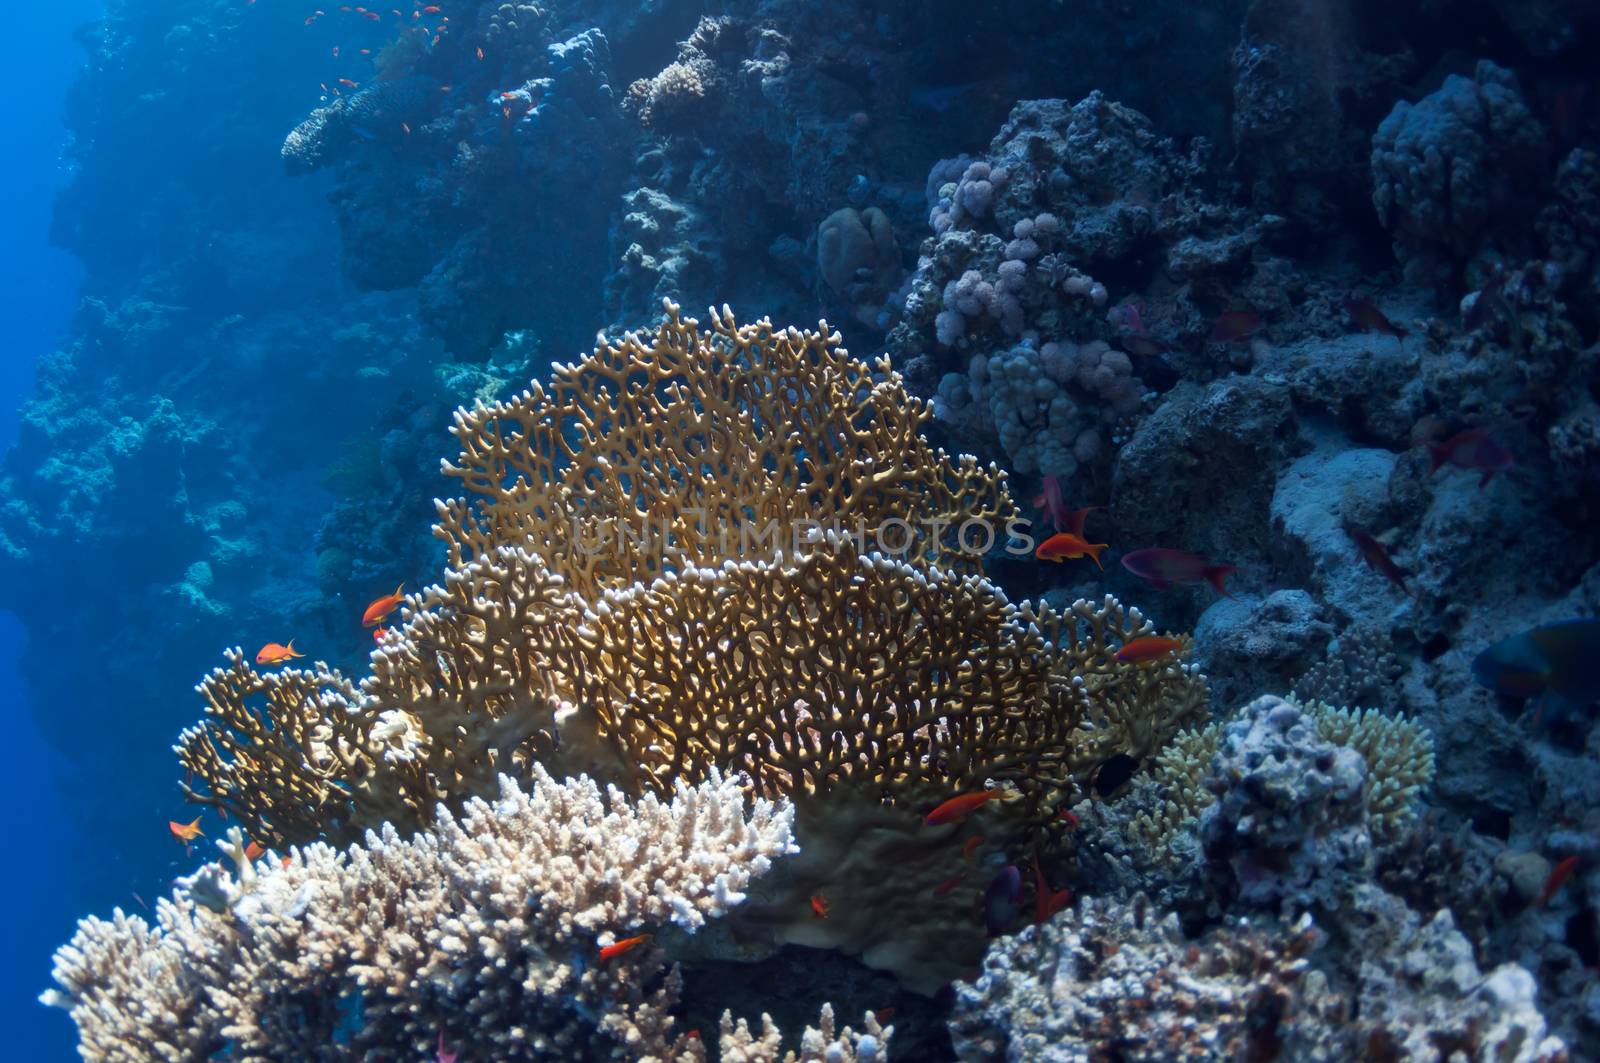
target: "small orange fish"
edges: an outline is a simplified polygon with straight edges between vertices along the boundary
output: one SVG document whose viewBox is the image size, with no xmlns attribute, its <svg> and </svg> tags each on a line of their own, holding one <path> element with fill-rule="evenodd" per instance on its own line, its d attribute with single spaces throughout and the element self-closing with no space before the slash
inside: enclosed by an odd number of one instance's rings
<svg viewBox="0 0 1600 1063">
<path fill-rule="evenodd" d="M 287 870 L 290 866 L 292 862 L 292 856 L 286 855 L 281 858 L 280 865 L 282 869 Z"/>
<path fill-rule="evenodd" d="M 1114 655 L 1116 660 L 1127 663 L 1147 663 L 1161 659 L 1182 649 L 1185 642 L 1181 639 L 1159 636 L 1143 636 L 1125 643 Z"/>
<path fill-rule="evenodd" d="M 1081 822 L 1079 818 L 1073 812 L 1065 807 L 1058 809 L 1057 817 L 1066 824 L 1069 829 L 1075 829 L 1080 826 Z"/>
<path fill-rule="evenodd" d="M 341 77 L 337 79 L 339 84 L 349 88 L 354 88 L 358 87 L 358 83 L 348 78 Z"/>
<path fill-rule="evenodd" d="M 959 821 L 993 798 L 1000 796 L 1005 792 L 999 789 L 988 789 L 960 795 L 944 801 L 926 815 L 925 823 L 931 827 Z"/>
<path fill-rule="evenodd" d="M 814 915 L 818 918 L 827 919 L 829 911 L 829 902 L 825 895 L 821 894 L 816 894 L 811 896 L 809 902 Z"/>
<path fill-rule="evenodd" d="M 189 824 L 182 824 L 175 821 L 169 821 L 169 830 L 174 838 L 186 844 L 192 843 L 196 837 L 204 836 L 200 829 L 199 824 L 202 817 L 198 817 Z"/>
<path fill-rule="evenodd" d="M 266 850 L 260 843 L 252 839 L 247 845 L 245 849 L 244 854 L 247 860 L 253 862 L 265 854 Z"/>
<path fill-rule="evenodd" d="M 964 880 L 966 872 L 964 871 L 945 880 L 934 887 L 931 894 L 936 897 L 940 897 L 947 894 L 955 888 Z"/>
<path fill-rule="evenodd" d="M 363 626 L 372 627 L 377 625 L 398 608 L 403 598 L 403 584 L 401 584 L 393 594 L 381 597 L 369 604 L 364 613 L 362 619 Z"/>
<path fill-rule="evenodd" d="M 963 848 L 963 860 L 968 863 L 972 862 L 973 853 L 983 842 L 983 836 L 979 835 L 974 835 L 965 842 Z"/>
<path fill-rule="evenodd" d="M 876 1010 L 873 1014 L 874 1020 L 881 1025 L 885 1024 L 892 1019 L 896 1011 L 894 1007 L 890 1006 Z"/>
<path fill-rule="evenodd" d="M 293 638 L 287 646 L 272 642 L 265 645 L 257 654 L 255 660 L 257 664 L 270 665 L 280 664 L 294 658 L 302 658 L 303 654 L 296 652 Z"/>
<path fill-rule="evenodd" d="M 628 953 L 650 939 L 651 935 L 647 933 L 623 939 L 600 949 L 598 954 L 599 962 L 604 963 L 610 960 Z"/>
<path fill-rule="evenodd" d="M 1068 532 L 1058 532 L 1046 540 L 1036 549 L 1036 557 L 1041 560 L 1060 561 L 1088 556 L 1096 563 L 1097 567 L 1103 569 L 1099 556 L 1100 552 L 1109 547 L 1107 543 L 1094 544 L 1087 542 L 1082 536 Z"/>
<path fill-rule="evenodd" d="M 1069 903 L 1071 894 L 1067 889 L 1057 891 L 1051 890 L 1042 874 L 1037 854 L 1035 851 L 1033 874 L 1035 885 L 1035 924 L 1043 923 Z"/>
<path fill-rule="evenodd" d="M 1565 858 L 1555 865 L 1541 891 L 1537 906 L 1543 908 L 1547 906 L 1549 902 L 1571 877 L 1576 869 L 1580 858 L 1576 855 L 1572 855 Z"/>
<path fill-rule="evenodd" d="M 1411 591 L 1407 587 L 1404 579 L 1405 573 L 1392 559 L 1383 543 L 1364 529 L 1352 523 L 1345 523 L 1344 528 L 1345 532 L 1357 546 L 1359 558 L 1365 561 L 1367 565 L 1387 579 L 1405 594 L 1410 595 Z"/>
<path fill-rule="evenodd" d="M 476 48 L 476 58 L 481 62 L 484 58 L 484 54 L 483 50 L 481 46 Z"/>
</svg>

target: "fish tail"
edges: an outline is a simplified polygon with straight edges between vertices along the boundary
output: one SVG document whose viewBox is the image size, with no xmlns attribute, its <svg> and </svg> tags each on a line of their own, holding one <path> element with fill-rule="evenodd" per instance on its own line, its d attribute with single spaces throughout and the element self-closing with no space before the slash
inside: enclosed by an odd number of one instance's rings
<svg viewBox="0 0 1600 1063">
<path fill-rule="evenodd" d="M 1086 544 L 1086 553 L 1096 564 L 1098 569 L 1103 570 L 1104 567 L 1100 559 L 1099 554 L 1110 544 Z"/>
<path fill-rule="evenodd" d="M 1214 565 L 1206 568 L 1204 572 L 1205 579 L 1220 593 L 1227 597 L 1232 597 L 1224 582 L 1226 576 L 1237 571 L 1237 566 L 1229 565 Z"/>
<path fill-rule="evenodd" d="M 1448 461 L 1449 451 L 1442 444 L 1434 443 L 1426 444 L 1430 459 L 1429 475 L 1433 475 Z"/>
<path fill-rule="evenodd" d="M 397 598 L 402 597 L 404 592 L 403 589 L 404 586 L 403 581 L 396 589 L 393 596 Z"/>
</svg>

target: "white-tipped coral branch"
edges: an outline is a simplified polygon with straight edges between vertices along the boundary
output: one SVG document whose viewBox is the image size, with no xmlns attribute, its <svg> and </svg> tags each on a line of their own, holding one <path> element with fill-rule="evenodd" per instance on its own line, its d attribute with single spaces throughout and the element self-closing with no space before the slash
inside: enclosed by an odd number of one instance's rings
<svg viewBox="0 0 1600 1063">
<path fill-rule="evenodd" d="M 283 858 L 264 856 L 242 878 L 217 865 L 189 879 L 157 906 L 156 926 L 118 911 L 111 920 L 84 919 L 71 943 L 56 953 L 55 988 L 42 999 L 72 1012 L 85 1060 L 202 1060 L 226 1049 L 237 1059 L 431 1058 L 440 1041 L 471 1046 L 467 1057 L 500 1060 L 704 1060 L 700 1039 L 672 1031 L 679 978 L 650 941 L 603 959 L 599 949 L 671 922 L 691 931 L 740 901 L 751 879 L 794 850 L 790 804 L 746 799 L 736 782 L 716 775 L 697 786 L 679 784 L 670 802 L 649 794 L 633 802 L 584 778 L 559 783 L 537 767 L 528 791 L 503 778 L 498 800 L 470 800 L 458 817 L 441 808 L 431 829 L 405 841 L 389 826 L 343 852 L 318 842 Z M 242 837 L 218 845 L 238 861 Z"/>
</svg>

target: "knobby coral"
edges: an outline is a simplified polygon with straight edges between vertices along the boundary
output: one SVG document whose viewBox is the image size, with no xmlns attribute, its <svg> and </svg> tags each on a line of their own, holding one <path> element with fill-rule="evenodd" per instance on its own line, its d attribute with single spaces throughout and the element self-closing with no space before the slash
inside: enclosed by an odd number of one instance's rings
<svg viewBox="0 0 1600 1063">
<path fill-rule="evenodd" d="M 502 778 L 497 800 L 472 799 L 459 817 L 441 808 L 429 831 L 405 840 L 390 826 L 343 852 L 321 843 L 251 863 L 237 827 L 220 847 L 238 863 L 233 874 L 211 864 L 157 904 L 156 925 L 118 911 L 110 921 L 88 918 L 56 957 L 55 989 L 44 1000 L 71 1010 L 86 1060 L 201 1060 L 227 1048 L 231 1058 L 326 1060 L 373 1058 L 371 1052 L 429 1055 L 440 1040 L 471 1045 L 471 1056 L 501 1060 L 575 1059 L 704 1060 L 700 1040 L 672 1029 L 679 978 L 652 944 L 607 963 L 595 962 L 596 948 L 648 926 L 674 924 L 690 932 L 741 902 L 750 880 L 793 849 L 791 805 L 747 799 L 735 782 L 715 775 L 698 786 L 678 785 L 669 803 L 649 794 L 633 802 L 584 778 L 559 783 L 535 765 L 528 790 Z M 880 1049 L 886 1034 L 869 1024 L 868 1050 Z M 824 1014 L 822 1040 L 833 1040 L 832 1012 Z"/>
</svg>

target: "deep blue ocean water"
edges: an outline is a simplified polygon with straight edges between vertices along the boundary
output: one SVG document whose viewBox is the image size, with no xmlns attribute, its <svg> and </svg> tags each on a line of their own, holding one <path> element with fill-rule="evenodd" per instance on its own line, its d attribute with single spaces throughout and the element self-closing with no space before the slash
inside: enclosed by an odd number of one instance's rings
<svg viewBox="0 0 1600 1063">
<path fill-rule="evenodd" d="M 8 83 L 0 103 L 0 118 L 12 147 L 0 176 L 0 312 L 7 329 L 0 358 L 0 449 L 10 445 L 16 434 L 17 409 L 32 380 L 34 363 L 66 331 L 81 271 L 74 259 L 46 245 L 51 202 L 66 176 L 59 163 L 64 132 L 60 119 L 65 90 L 83 58 L 70 30 L 93 17 L 101 5 L 91 0 L 53 0 L 11 10 L 13 40 L 27 45 L 12 49 L 7 61 Z M 5 912 L 0 1023 L 7 1059 L 71 1059 L 73 1040 L 70 1024 L 37 1003 L 36 996 L 48 982 L 50 952 L 69 935 L 75 916 L 58 885 L 70 877 L 94 874 L 93 840 L 74 836 L 56 785 L 58 760 L 38 736 L 16 668 L 20 653 L 50 653 L 49 646 L 26 646 L 16 617 L 0 613 L 0 707 L 6 723 L 2 768 L 12 796 L 7 871 L 0 883 L 0 907 Z"/>
</svg>

